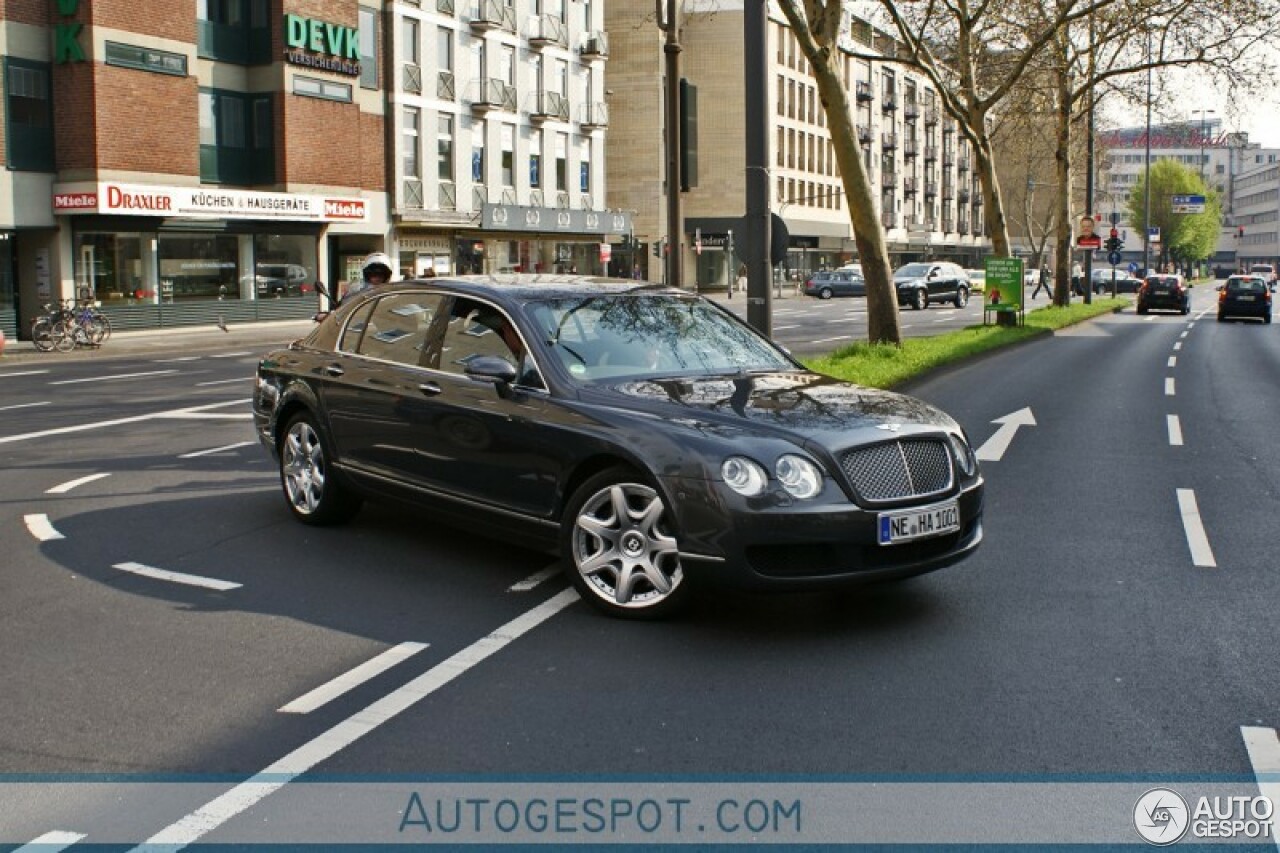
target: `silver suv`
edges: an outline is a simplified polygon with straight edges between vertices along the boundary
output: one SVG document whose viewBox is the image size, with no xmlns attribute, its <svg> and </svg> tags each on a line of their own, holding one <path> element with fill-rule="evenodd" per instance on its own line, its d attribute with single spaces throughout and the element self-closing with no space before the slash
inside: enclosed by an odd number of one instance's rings
<svg viewBox="0 0 1280 853">
<path fill-rule="evenodd" d="M 964 307 L 967 303 L 971 289 L 970 279 L 964 269 L 955 263 L 945 262 L 917 262 L 904 265 L 894 272 L 894 279 L 899 305 L 909 305 L 918 311 L 933 303 L 950 301 L 958 308 Z"/>
</svg>

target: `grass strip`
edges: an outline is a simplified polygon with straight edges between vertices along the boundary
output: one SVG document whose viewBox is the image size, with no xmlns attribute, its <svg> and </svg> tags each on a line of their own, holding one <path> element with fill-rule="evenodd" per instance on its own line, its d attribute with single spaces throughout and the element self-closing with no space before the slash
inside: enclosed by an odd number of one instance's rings
<svg viewBox="0 0 1280 853">
<path fill-rule="evenodd" d="M 1065 308 L 1050 306 L 1027 312 L 1023 326 L 1013 327 L 977 325 L 935 336 L 904 338 L 901 347 L 885 344 L 853 343 L 824 356 L 802 360 L 805 366 L 817 372 L 869 387 L 890 388 L 936 368 L 1112 312 L 1132 303 L 1129 299 L 1095 298 L 1091 304 L 1076 302 Z"/>
</svg>

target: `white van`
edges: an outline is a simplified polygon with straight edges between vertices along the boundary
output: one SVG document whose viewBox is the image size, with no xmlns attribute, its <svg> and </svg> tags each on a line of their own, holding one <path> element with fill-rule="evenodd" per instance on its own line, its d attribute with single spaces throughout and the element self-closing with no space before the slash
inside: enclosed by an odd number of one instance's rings
<svg viewBox="0 0 1280 853">
<path fill-rule="evenodd" d="M 1277 279 L 1276 271 L 1274 266 L 1265 264 L 1253 264 L 1249 270 L 1249 274 L 1262 276 L 1269 285 L 1276 283 Z"/>
</svg>

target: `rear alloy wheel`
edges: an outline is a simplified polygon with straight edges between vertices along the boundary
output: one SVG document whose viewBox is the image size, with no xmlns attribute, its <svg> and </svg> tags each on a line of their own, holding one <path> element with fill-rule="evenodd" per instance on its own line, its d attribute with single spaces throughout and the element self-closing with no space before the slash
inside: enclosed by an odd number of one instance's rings
<svg viewBox="0 0 1280 853">
<path fill-rule="evenodd" d="M 296 519 L 304 523 L 319 526 L 338 524 L 351 518 L 360 508 L 362 501 L 331 475 L 329 453 L 311 414 L 304 412 L 295 416 L 286 427 L 279 455 L 281 481 L 286 499 Z"/>
<path fill-rule="evenodd" d="M 562 548 L 568 576 L 581 595 L 597 608 L 612 616 L 635 619 L 662 618 L 687 603 L 690 585 L 684 575 L 678 554 L 678 543 L 670 527 L 669 513 L 661 495 L 631 469 L 613 468 L 589 478 L 574 494 L 567 505 L 562 525 Z"/>
<path fill-rule="evenodd" d="M 958 288 L 954 301 L 954 303 L 956 308 L 962 308 L 966 306 L 969 298 L 969 293 L 967 288 L 962 286 Z"/>
<path fill-rule="evenodd" d="M 923 289 L 917 289 L 912 296 L 911 304 L 914 310 L 924 310 L 928 305 L 928 293 Z"/>
<path fill-rule="evenodd" d="M 832 289 L 828 287 L 825 287 L 820 290 L 819 294 L 819 298 L 825 300 L 831 299 L 833 295 Z"/>
</svg>

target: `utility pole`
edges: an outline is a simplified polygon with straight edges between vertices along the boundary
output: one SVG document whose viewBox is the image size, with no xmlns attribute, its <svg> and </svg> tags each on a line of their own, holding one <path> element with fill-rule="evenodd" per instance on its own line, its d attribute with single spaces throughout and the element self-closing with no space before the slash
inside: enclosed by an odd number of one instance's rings
<svg viewBox="0 0 1280 853">
<path fill-rule="evenodd" d="M 1089 216 L 1093 217 L 1094 201 L 1095 141 L 1095 19 L 1092 10 L 1089 15 L 1089 29 L 1088 92 L 1086 178 L 1086 210 Z M 1091 304 L 1093 291 L 1092 264 L 1094 249 L 1088 246 L 1085 251 L 1084 276 L 1082 284 L 1085 304 Z"/>
<path fill-rule="evenodd" d="M 1151 65 L 1151 35 L 1148 31 L 1146 49 L 1148 65 L 1146 101 L 1146 120 L 1144 170 L 1144 205 L 1143 264 L 1140 273 L 1140 278 L 1145 278 L 1149 267 L 1151 195 L 1150 177 L 1151 155 L 1151 144 L 1150 140 L 1151 130 L 1152 74 Z"/>
<path fill-rule="evenodd" d="M 666 0 L 665 14 L 662 0 L 655 0 L 658 26 L 667 35 L 664 47 L 665 61 L 666 171 L 667 209 L 667 253 L 664 264 L 666 282 L 668 286 L 683 287 L 682 260 L 683 214 L 682 210 L 680 160 L 681 145 L 680 132 L 680 96 L 681 54 L 679 0 Z"/>
<path fill-rule="evenodd" d="M 744 23 L 744 52 L 746 232 L 744 258 L 748 267 L 747 320 L 751 326 L 766 336 L 771 336 L 771 301 L 772 291 L 770 189 L 768 158 L 769 118 L 767 113 L 768 72 L 765 59 L 767 52 L 767 0 L 746 0 L 743 5 Z"/>
</svg>

